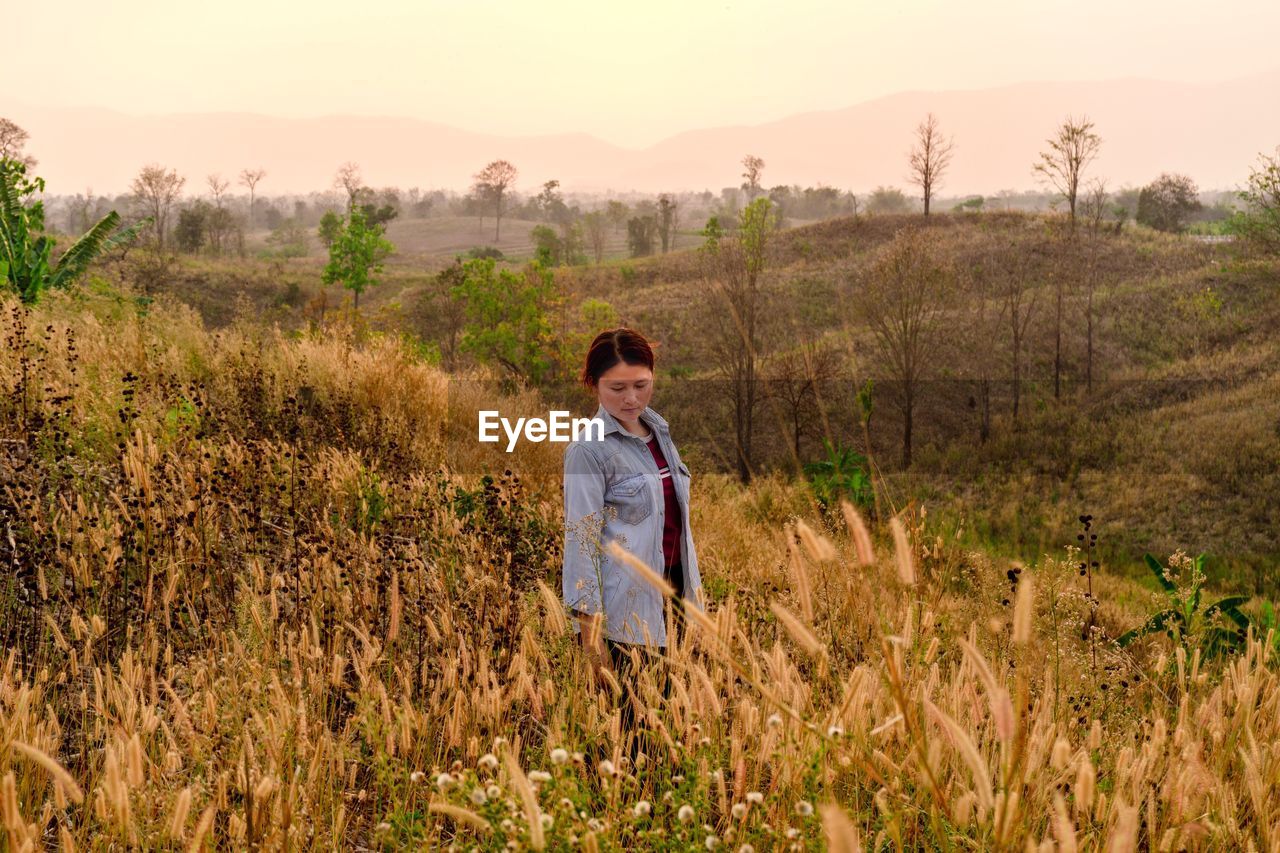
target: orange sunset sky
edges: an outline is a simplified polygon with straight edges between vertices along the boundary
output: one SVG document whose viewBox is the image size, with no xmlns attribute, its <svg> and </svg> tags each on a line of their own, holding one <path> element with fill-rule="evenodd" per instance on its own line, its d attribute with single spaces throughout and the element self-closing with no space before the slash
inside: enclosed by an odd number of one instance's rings
<svg viewBox="0 0 1280 853">
<path fill-rule="evenodd" d="M 419 119 L 474 133 L 504 136 L 582 133 L 622 149 L 642 149 L 683 131 L 768 122 L 808 111 L 841 109 L 895 93 L 986 89 L 1020 83 L 1109 81 L 1130 78 L 1194 85 L 1220 83 L 1280 69 L 1273 41 L 1280 28 L 1280 3 L 1249 0 L 1223 5 L 1198 2 L 979 0 L 975 2 L 646 2 L 462 0 L 380 0 L 376 2 L 225 0 L 217 3 L 123 0 L 108 3 L 66 1 L 8 5 L 15 37 L 6 38 L 5 84 L 0 88 L 0 112 L 32 130 L 32 150 L 52 172 L 78 184 L 97 179 L 104 188 L 120 184 L 119 176 L 59 135 L 95 132 L 64 121 L 88 108 L 103 108 L 141 119 L 172 114 L 234 112 L 285 119 L 349 115 Z M 1274 146 L 1269 124 L 1230 157 Z M 450 170 L 415 181 L 388 168 L 385 179 L 428 184 L 458 181 Z M 138 158 L 180 161 L 185 153 L 155 148 Z M 727 158 L 726 174 L 707 175 L 708 186 L 730 179 L 738 156 Z M 982 118 L 942 115 L 953 127 Z M 1239 164 L 1207 183 L 1244 174 Z M 1006 177 L 975 171 L 973 184 Z M 1028 128 L 1028 139 L 1044 137 L 1050 127 Z M 852 185 L 863 177 L 840 172 L 836 178 Z M 371 152 L 365 170 L 380 177 Z M 883 183 L 902 183 L 899 174 L 886 174 Z M 634 172 L 636 186 L 648 185 L 641 171 Z M 215 167 L 234 172 L 241 164 L 231 162 Z M 1256 109 L 1274 113 L 1276 100 Z"/>
</svg>

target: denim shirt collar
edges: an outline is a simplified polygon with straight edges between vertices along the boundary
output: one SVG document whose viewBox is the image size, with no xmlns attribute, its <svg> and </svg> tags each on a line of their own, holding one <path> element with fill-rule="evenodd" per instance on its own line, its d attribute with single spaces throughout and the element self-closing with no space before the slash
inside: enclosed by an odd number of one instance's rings
<svg viewBox="0 0 1280 853">
<path fill-rule="evenodd" d="M 602 420 L 604 424 L 604 435 L 615 431 L 627 435 L 632 435 L 607 410 L 601 403 L 596 413 L 595 418 Z M 640 414 L 640 420 L 652 428 L 656 428 L 665 434 L 669 432 L 668 423 L 654 410 L 650 407 L 646 407 Z"/>
</svg>

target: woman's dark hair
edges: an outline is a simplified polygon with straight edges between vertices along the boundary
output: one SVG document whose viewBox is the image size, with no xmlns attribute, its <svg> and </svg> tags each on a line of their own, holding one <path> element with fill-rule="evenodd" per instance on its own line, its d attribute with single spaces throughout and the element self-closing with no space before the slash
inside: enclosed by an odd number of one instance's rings
<svg viewBox="0 0 1280 853">
<path fill-rule="evenodd" d="M 617 364 L 622 363 L 645 366 L 652 370 L 655 362 L 653 344 L 637 331 L 623 327 L 604 331 L 595 337 L 590 346 L 580 378 L 581 382 L 589 389 L 594 389 L 602 375 Z"/>
</svg>

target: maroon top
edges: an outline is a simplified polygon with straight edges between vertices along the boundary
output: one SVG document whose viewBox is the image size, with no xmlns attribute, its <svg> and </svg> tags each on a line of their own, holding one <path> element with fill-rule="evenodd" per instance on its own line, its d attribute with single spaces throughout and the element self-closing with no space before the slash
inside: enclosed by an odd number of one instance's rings
<svg viewBox="0 0 1280 853">
<path fill-rule="evenodd" d="M 652 430 L 650 436 L 646 443 L 657 464 L 662 485 L 665 502 L 665 512 L 663 534 L 663 547 L 665 568 L 669 569 L 681 563 L 682 517 L 677 499 L 675 486 L 671 471 Z"/>
</svg>

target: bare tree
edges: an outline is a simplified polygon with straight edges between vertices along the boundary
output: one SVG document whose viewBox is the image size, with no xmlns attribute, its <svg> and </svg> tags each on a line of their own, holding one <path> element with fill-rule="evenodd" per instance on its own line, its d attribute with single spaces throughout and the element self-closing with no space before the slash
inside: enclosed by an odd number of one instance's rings
<svg viewBox="0 0 1280 853">
<path fill-rule="evenodd" d="M 244 168 L 239 176 L 239 183 L 247 188 L 250 194 L 249 223 L 250 230 L 253 226 L 254 222 L 256 186 L 267 174 L 265 169 L 261 168 L 255 169 Z"/>
<path fill-rule="evenodd" d="M 1100 248 L 1105 237 L 1104 219 L 1108 208 L 1109 196 L 1105 181 L 1095 179 L 1090 185 L 1082 203 L 1082 213 L 1088 236 L 1088 255 L 1084 270 L 1085 287 L 1086 353 L 1086 390 L 1091 393 L 1092 387 L 1095 347 L 1094 340 L 1095 316 L 1095 296 L 1102 283 L 1101 265 L 1099 261 Z"/>
<path fill-rule="evenodd" d="M 743 158 L 742 163 L 745 170 L 742 176 L 745 180 L 741 188 L 747 192 L 749 201 L 753 200 L 762 192 L 761 177 L 766 162 L 758 156 L 748 154 Z"/>
<path fill-rule="evenodd" d="M 1071 232 L 1075 232 L 1078 194 L 1085 171 L 1100 151 L 1101 139 L 1093 130 L 1094 124 L 1086 117 L 1076 120 L 1069 116 L 1058 128 L 1055 135 L 1047 140 L 1050 150 L 1041 152 L 1040 158 L 1033 166 L 1033 172 L 1065 198 L 1069 207 Z"/>
<path fill-rule="evenodd" d="M 166 169 L 158 164 L 150 164 L 143 167 L 132 182 L 131 189 L 134 196 L 152 218 L 152 227 L 155 234 L 158 248 L 163 249 L 167 228 L 169 212 L 174 202 L 179 198 L 185 179 L 177 174 L 175 170 Z"/>
<path fill-rule="evenodd" d="M 24 149 L 29 136 L 27 131 L 9 119 L 0 116 L 0 157 L 20 161 L 29 169 L 34 168 L 38 162 L 34 157 L 24 153 Z"/>
<path fill-rule="evenodd" d="M 597 265 L 602 262 L 607 234 L 607 222 L 605 213 L 601 211 L 593 211 L 586 214 L 582 220 L 587 242 Z"/>
<path fill-rule="evenodd" d="M 222 178 L 220 174 L 215 173 L 207 176 L 206 182 L 213 200 L 214 205 L 208 216 L 207 227 L 213 252 L 220 255 L 223 248 L 223 237 L 232 230 L 231 216 L 224 206 L 223 200 L 230 185 L 229 181 Z"/>
<path fill-rule="evenodd" d="M 991 342 L 997 340 L 1003 323 L 1004 303 L 1000 300 L 998 270 L 993 262 L 995 251 L 987 246 L 979 257 L 964 265 L 963 281 L 970 304 L 968 311 L 970 318 L 960 330 L 967 361 L 974 373 L 974 393 L 970 400 L 970 407 L 977 410 L 979 421 L 979 439 L 982 444 L 990 438 L 992 424 L 992 380 L 997 367 L 997 353 Z"/>
<path fill-rule="evenodd" d="M 208 187 L 216 208 L 221 208 L 223 205 L 223 199 L 229 186 L 229 182 L 218 173 L 207 175 L 206 182 Z"/>
<path fill-rule="evenodd" d="M 857 310 L 873 334 L 882 366 L 890 370 L 901 387 L 900 405 L 903 416 L 902 465 L 909 468 L 912 460 L 913 420 L 920 384 L 932 367 L 932 358 L 942 338 L 944 313 L 952 297 L 954 275 L 921 229 L 909 226 L 900 230 L 891 242 L 881 250 L 862 279 L 863 287 Z"/>
<path fill-rule="evenodd" d="M 909 181 L 920 187 L 922 192 L 924 215 L 929 216 L 932 197 L 950 163 L 954 147 L 954 140 L 942 137 L 936 117 L 932 113 L 928 113 L 925 119 L 916 128 L 916 143 L 909 155 Z"/>
<path fill-rule="evenodd" d="M 774 231 L 775 214 L 772 202 L 762 196 L 742 210 L 736 239 L 725 239 L 714 219 L 708 223 L 702 254 L 705 275 L 718 309 L 711 312 L 712 331 L 710 345 L 717 372 L 728 380 L 732 399 L 735 428 L 737 467 L 740 480 L 745 484 L 752 478 L 752 445 L 754 417 L 757 400 L 757 366 L 761 358 L 760 307 L 759 284 L 767 261 L 767 244 Z"/>
<path fill-rule="evenodd" d="M 1015 421 L 1019 416 L 1022 373 L 1022 355 L 1025 348 L 1028 328 L 1036 307 L 1038 292 L 1032 279 L 1032 272 L 1026 253 L 1014 243 L 993 246 L 991 263 L 996 279 L 997 295 L 1002 303 L 1002 316 L 1009 325 L 1012 384 L 1012 413 Z"/>
<path fill-rule="evenodd" d="M 334 188 L 346 191 L 348 198 L 348 212 L 354 208 L 357 197 L 363 185 L 360 167 L 355 162 L 349 161 L 339 167 L 334 180 Z"/>
<path fill-rule="evenodd" d="M 518 176 L 518 171 L 514 165 L 505 160 L 495 160 L 486 165 L 482 170 L 473 176 L 478 194 L 481 198 L 489 201 L 494 207 L 496 221 L 495 228 L 495 242 L 500 241 L 500 225 L 505 195 Z"/>
<path fill-rule="evenodd" d="M 839 352 L 811 336 L 800 326 L 791 330 L 799 344 L 780 352 L 771 359 L 768 368 L 768 396 L 780 410 L 780 416 L 786 419 L 785 428 L 790 434 L 793 460 L 798 470 L 801 466 L 803 438 L 808 424 L 817 424 L 823 390 L 838 379 L 840 365 Z"/>
</svg>

